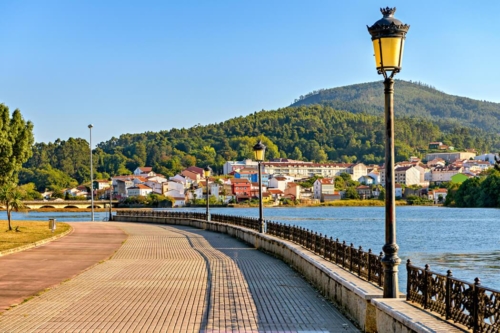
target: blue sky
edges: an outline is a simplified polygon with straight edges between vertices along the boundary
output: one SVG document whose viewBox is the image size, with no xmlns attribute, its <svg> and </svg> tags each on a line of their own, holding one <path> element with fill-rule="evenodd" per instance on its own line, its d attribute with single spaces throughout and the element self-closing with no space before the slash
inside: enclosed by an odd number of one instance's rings
<svg viewBox="0 0 500 333">
<path fill-rule="evenodd" d="M 89 138 L 88 124 L 93 123 L 92 145 L 122 134 L 164 130 L 218 122 L 264 109 L 269 110 L 287 106 L 298 96 L 319 89 L 380 80 L 376 73 L 371 42 L 366 27 L 381 18 L 379 7 L 397 7 L 396 17 L 411 26 L 407 39 L 402 71 L 396 78 L 427 83 L 447 93 L 500 103 L 500 66 L 499 62 L 500 32 L 498 25 L 500 1 L 484 1 L 475 7 L 470 1 L 386 1 L 362 0 L 338 1 L 324 0 L 302 1 L 287 0 L 217 1 L 102 1 L 6 0 L 0 2 L 0 38 L 3 51 L 0 57 L 0 101 L 12 109 L 19 108 L 26 119 L 34 122 L 36 142 L 46 142 L 73 137 Z"/>
</svg>

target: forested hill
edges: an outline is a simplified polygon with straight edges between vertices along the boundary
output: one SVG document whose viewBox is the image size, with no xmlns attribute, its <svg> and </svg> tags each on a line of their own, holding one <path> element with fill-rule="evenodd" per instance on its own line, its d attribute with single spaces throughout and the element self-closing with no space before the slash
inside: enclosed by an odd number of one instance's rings
<svg viewBox="0 0 500 333">
<path fill-rule="evenodd" d="M 253 157 L 252 148 L 260 138 L 267 147 L 266 159 L 284 157 L 301 160 L 321 162 L 333 161 L 344 162 L 383 163 L 385 123 L 382 116 L 363 113 L 354 113 L 336 110 L 330 106 L 316 104 L 309 106 L 288 107 L 271 111 L 262 111 L 243 117 L 233 118 L 221 123 L 204 126 L 138 134 L 126 134 L 98 144 L 93 153 L 97 179 L 105 179 L 111 176 L 129 174 L 139 166 L 152 166 L 157 173 L 170 176 L 191 165 L 204 166 L 208 164 L 217 172 L 221 172 L 226 160 L 239 160 Z M 36 143 L 32 155 L 19 176 L 21 183 L 33 182 L 38 190 L 64 188 L 89 181 L 90 176 L 88 160 L 89 148 L 87 140 L 70 138 L 69 140 L 57 140 L 53 143 Z M 475 148 L 479 151 L 489 151 L 498 146 L 498 136 L 448 123 L 446 132 L 430 120 L 415 117 L 397 117 L 395 124 L 396 161 L 407 160 L 412 155 L 423 157 L 430 141 L 441 141 L 458 149 Z"/>
<path fill-rule="evenodd" d="M 469 98 L 449 95 L 437 90 L 431 86 L 419 83 L 396 80 L 395 84 L 394 99 L 395 112 L 396 116 L 406 116 L 427 118 L 441 124 L 442 129 L 454 123 L 460 125 L 480 128 L 491 133 L 498 133 L 500 128 L 500 103 L 473 100 Z M 291 106 L 296 106 L 316 104 L 326 104 L 338 110 L 346 110 L 354 113 L 383 114 L 384 104 L 383 83 L 379 81 L 316 91 L 299 97 Z"/>
</svg>

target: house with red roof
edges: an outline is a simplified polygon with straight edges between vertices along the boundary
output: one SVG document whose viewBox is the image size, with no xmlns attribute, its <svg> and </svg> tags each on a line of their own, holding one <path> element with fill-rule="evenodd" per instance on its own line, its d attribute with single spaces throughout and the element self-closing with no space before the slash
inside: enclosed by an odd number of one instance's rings
<svg viewBox="0 0 500 333">
<path fill-rule="evenodd" d="M 335 193 L 335 186 L 334 179 L 330 178 L 319 178 L 314 182 L 313 187 L 313 198 L 316 199 L 323 201 L 325 200 L 325 195 L 334 195 Z"/>
<path fill-rule="evenodd" d="M 236 201 L 246 200 L 250 199 L 251 195 L 251 184 L 249 180 L 247 179 L 231 179 L 232 192 L 235 197 Z"/>
<path fill-rule="evenodd" d="M 138 176 L 142 176 L 146 177 L 155 176 L 156 174 L 153 170 L 152 172 L 152 167 L 138 167 L 133 171 L 134 175 Z"/>
<path fill-rule="evenodd" d="M 128 195 L 131 196 L 146 196 L 151 193 L 152 193 L 153 189 L 150 187 L 146 185 L 142 184 L 136 184 L 135 186 L 128 188 Z"/>
<path fill-rule="evenodd" d="M 435 204 L 439 204 L 444 203 L 445 200 L 447 195 L 448 190 L 443 188 L 439 188 L 439 189 L 430 190 L 428 193 L 428 196 L 429 200 L 433 200 Z"/>
</svg>

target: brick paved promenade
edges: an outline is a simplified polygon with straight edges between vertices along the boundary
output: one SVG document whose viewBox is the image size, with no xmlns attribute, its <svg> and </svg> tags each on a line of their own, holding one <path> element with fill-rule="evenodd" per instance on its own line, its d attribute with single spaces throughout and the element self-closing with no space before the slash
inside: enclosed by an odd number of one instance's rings
<svg viewBox="0 0 500 333">
<path fill-rule="evenodd" d="M 356 328 L 286 264 L 226 235 L 180 226 L 162 226 L 127 223 L 98 223 L 121 227 L 130 237 L 111 259 L 98 265 L 36 297 L 0 315 L 0 332 L 215 332 L 357 332 Z"/>
</svg>

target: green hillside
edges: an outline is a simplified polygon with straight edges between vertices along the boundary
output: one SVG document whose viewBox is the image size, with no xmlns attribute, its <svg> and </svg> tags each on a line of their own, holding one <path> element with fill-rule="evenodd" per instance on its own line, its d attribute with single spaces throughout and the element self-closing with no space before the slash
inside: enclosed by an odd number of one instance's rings
<svg viewBox="0 0 500 333">
<path fill-rule="evenodd" d="M 164 131 L 138 134 L 124 134 L 108 141 L 99 143 L 93 153 L 96 173 L 95 178 L 104 179 L 114 175 L 129 174 L 139 166 L 152 166 L 156 172 L 170 176 L 191 165 L 204 166 L 208 164 L 217 172 L 221 173 L 223 164 L 228 160 L 240 160 L 253 157 L 252 147 L 260 137 L 268 148 L 266 158 L 270 159 L 279 157 L 318 162 L 344 162 L 383 163 L 385 123 L 381 115 L 383 107 L 382 83 L 367 83 L 327 90 L 304 97 L 293 106 L 276 110 L 256 112 L 247 116 L 238 117 L 216 124 Z M 496 131 L 500 105 L 447 95 L 425 85 L 397 81 L 395 135 L 396 161 L 407 160 L 411 156 L 425 157 L 429 141 L 441 141 L 458 149 L 474 148 L 481 152 L 499 151 L 499 137 Z M 21 183 L 33 182 L 39 190 L 50 188 L 56 189 L 88 182 L 90 178 L 88 161 L 89 147 L 86 140 L 70 138 L 69 140 L 57 140 L 53 143 L 36 143 L 32 155 L 19 176 Z M 487 125 L 489 132 L 481 129 Z"/>
<path fill-rule="evenodd" d="M 500 103 L 496 103 L 474 100 L 469 98 L 449 95 L 439 91 L 432 87 L 425 84 L 396 80 L 395 84 L 394 101 L 396 116 L 406 116 L 427 118 L 439 124 L 445 131 L 452 124 L 479 128 L 492 133 L 498 133 L 500 126 Z M 301 96 L 290 106 L 296 106 L 316 104 L 326 104 L 338 110 L 347 110 L 354 113 L 383 114 L 384 105 L 383 82 L 371 82 L 317 91 Z"/>
</svg>

